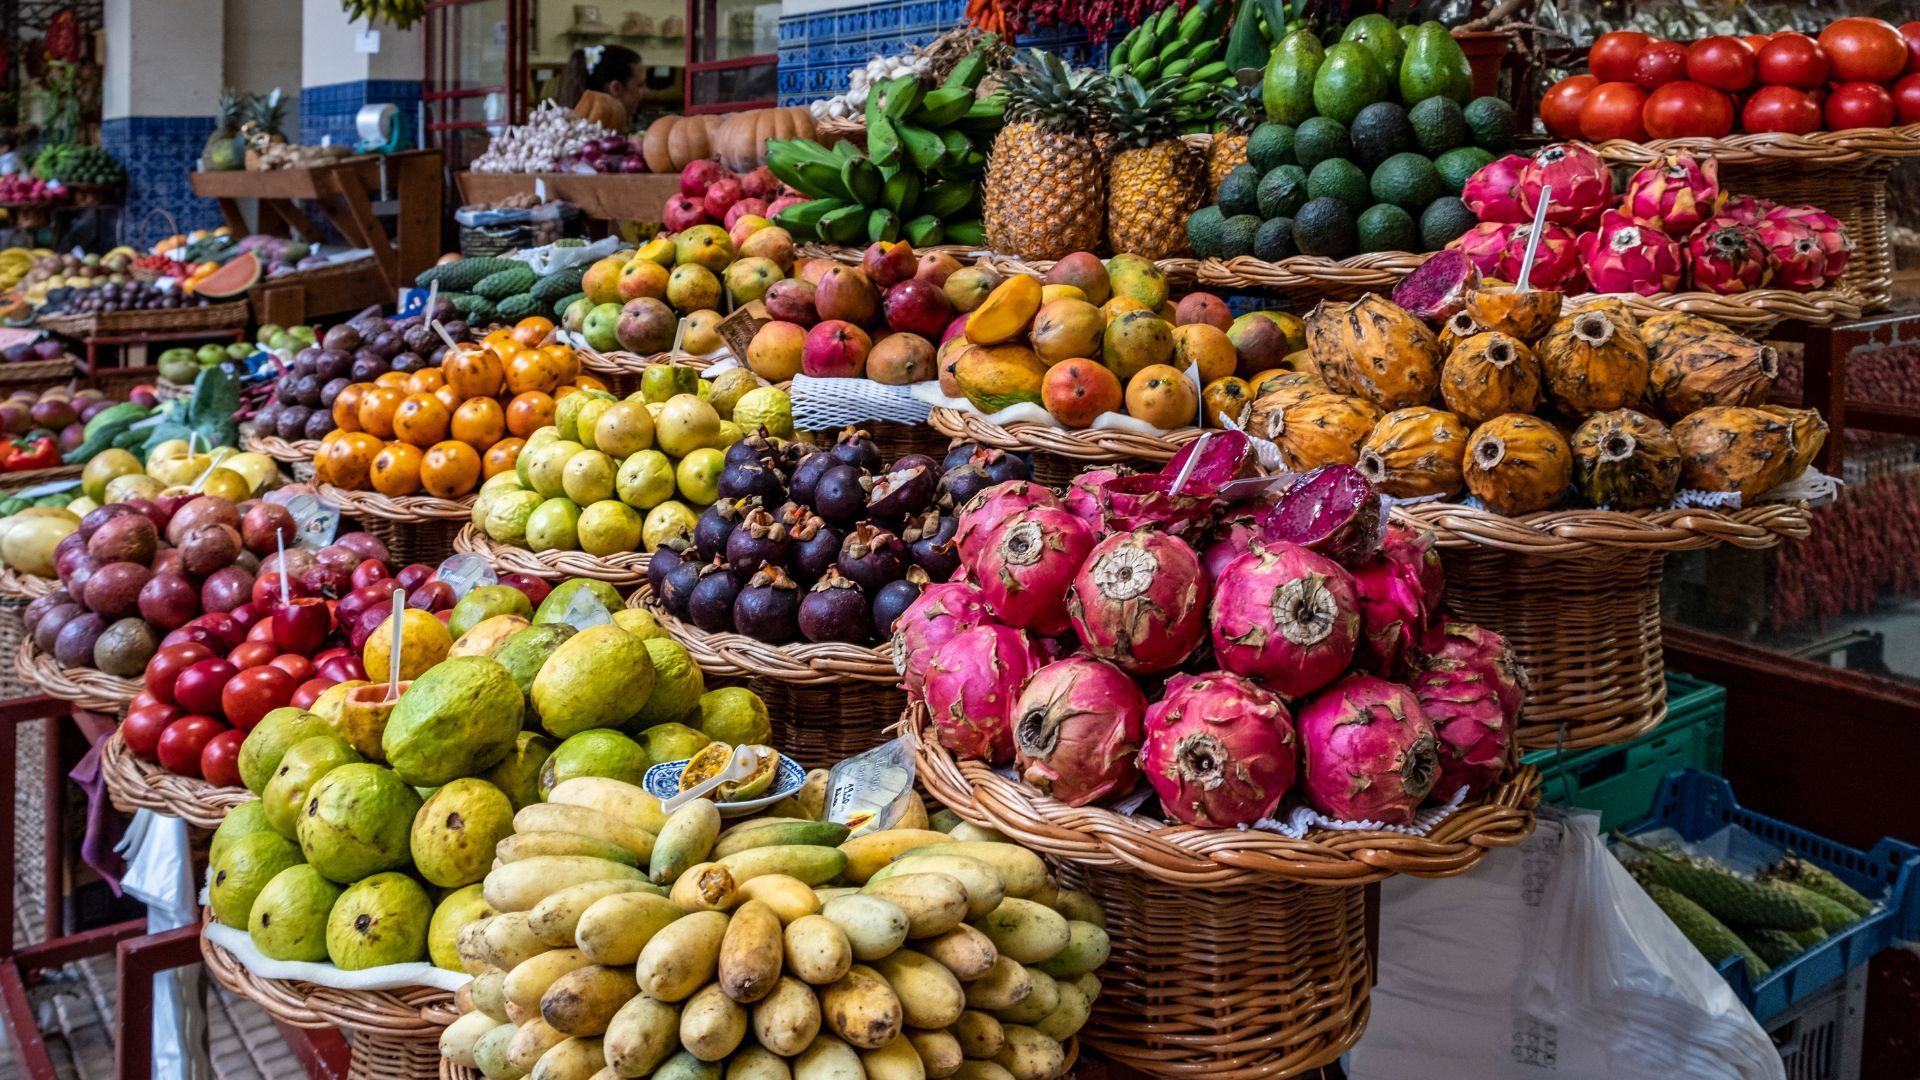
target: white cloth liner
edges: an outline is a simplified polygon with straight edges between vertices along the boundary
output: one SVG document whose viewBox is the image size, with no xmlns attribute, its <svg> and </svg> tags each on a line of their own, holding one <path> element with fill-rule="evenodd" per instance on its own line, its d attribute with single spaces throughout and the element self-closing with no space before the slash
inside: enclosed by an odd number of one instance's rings
<svg viewBox="0 0 1920 1080">
<path fill-rule="evenodd" d="M 449 971 L 426 962 L 387 965 L 347 972 L 329 963 L 279 961 L 266 958 L 253 944 L 248 933 L 217 923 L 209 923 L 203 932 L 214 942 L 234 954 L 248 971 L 259 977 L 286 980 L 299 980 L 333 988 L 365 990 L 406 989 L 424 985 L 451 992 L 468 983 L 472 977 L 464 972 Z"/>
<path fill-rule="evenodd" d="M 942 393 L 936 380 L 914 384 L 911 388 L 914 397 L 932 407 L 939 407 L 982 415 L 990 422 L 1002 426 L 1014 423 L 1030 423 L 1065 430 L 1070 430 L 1038 404 L 1020 403 L 991 414 L 984 414 L 965 398 L 951 398 Z M 1122 413 L 1108 412 L 1101 414 L 1089 425 L 1090 429 L 1123 431 L 1153 437 L 1166 437 L 1172 430 L 1159 428 Z"/>
<path fill-rule="evenodd" d="M 1271 832 L 1297 839 L 1303 838 L 1312 828 L 1324 828 L 1342 831 L 1382 831 L 1414 836 L 1425 836 L 1459 809 L 1466 797 L 1467 788 L 1463 785 L 1446 803 L 1417 810 L 1413 824 L 1403 826 L 1332 818 L 1304 805 L 1294 805 L 1283 818 L 1265 818 L 1243 828 Z M 1116 813 L 1171 824 L 1163 819 L 1141 814 L 1140 809 L 1155 794 L 1149 785 L 1141 783 L 1136 789 L 1108 806 Z M 1020 775 L 1011 767 L 1001 767 L 995 771 L 1007 779 L 1020 780 Z"/>
</svg>

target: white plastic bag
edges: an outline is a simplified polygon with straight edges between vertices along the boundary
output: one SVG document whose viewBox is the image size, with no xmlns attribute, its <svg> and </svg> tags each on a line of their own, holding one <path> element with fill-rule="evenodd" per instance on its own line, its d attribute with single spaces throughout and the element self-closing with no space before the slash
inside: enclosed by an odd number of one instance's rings
<svg viewBox="0 0 1920 1080">
<path fill-rule="evenodd" d="M 1718 974 L 1644 893 L 1598 840 L 1596 815 L 1563 813 L 1543 806 L 1535 833 L 1517 849 L 1491 852 L 1471 873 L 1439 881 L 1397 877 L 1383 884 L 1379 975 L 1368 1029 L 1347 1066 L 1351 1080 L 1431 1080 L 1436 1077 L 1472 1077 L 1476 1080 L 1609 1080 L 1628 1076 L 1784 1080 L 1784 1067 L 1765 1032 Z"/>
<path fill-rule="evenodd" d="M 158 933 L 194 923 L 199 917 L 198 894 L 194 882 L 186 824 L 181 819 L 143 809 L 136 814 L 118 848 L 128 862 L 122 885 L 125 892 L 148 907 L 148 933 Z M 215 1075 L 206 1052 L 206 1017 L 203 1005 L 205 969 L 197 964 L 155 973 L 152 982 L 152 1076 L 157 1080 L 198 1080 Z"/>
</svg>

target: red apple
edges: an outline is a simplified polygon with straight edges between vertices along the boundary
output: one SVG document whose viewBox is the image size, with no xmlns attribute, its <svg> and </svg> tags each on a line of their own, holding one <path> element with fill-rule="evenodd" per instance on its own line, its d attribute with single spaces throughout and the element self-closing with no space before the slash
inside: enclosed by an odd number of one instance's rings
<svg viewBox="0 0 1920 1080">
<path fill-rule="evenodd" d="M 245 641 L 273 643 L 273 626 L 270 619 L 257 621 L 245 631 Z"/>
<path fill-rule="evenodd" d="M 165 729 L 183 714 L 175 705 L 157 705 L 147 708 L 134 710 L 128 713 L 121 725 L 121 734 L 129 749 L 137 756 L 148 761 L 157 761 L 157 749 L 160 738 Z"/>
<path fill-rule="evenodd" d="M 243 731 L 251 730 L 269 711 L 288 705 L 298 684 L 293 676 L 280 668 L 265 664 L 240 672 L 227 682 L 221 694 L 222 708 L 228 720 Z"/>
<path fill-rule="evenodd" d="M 145 686 L 158 702 L 173 704 L 175 683 L 182 672 L 196 664 L 215 657 L 215 653 L 204 644 L 194 641 L 162 647 L 148 663 L 145 673 Z"/>
<path fill-rule="evenodd" d="M 228 681 L 238 675 L 238 668 L 226 659 L 214 658 L 201 660 L 183 670 L 173 684 L 174 702 L 190 712 L 212 716 L 219 716 L 222 693 Z"/>
<path fill-rule="evenodd" d="M 457 601 L 452 586 L 443 581 L 433 580 L 424 583 L 410 592 L 406 607 L 433 612 L 451 609 Z"/>
<path fill-rule="evenodd" d="M 313 661 L 303 655 L 292 653 L 284 653 L 268 661 L 272 665 L 285 671 L 295 679 L 296 683 L 302 683 L 313 677 L 316 669 Z"/>
<path fill-rule="evenodd" d="M 270 621 L 271 639 L 285 652 L 308 655 L 320 649 L 333 626 L 332 614 L 323 601 L 311 597 L 295 599 L 275 610 Z"/>
<path fill-rule="evenodd" d="M 228 729 L 215 734 L 203 747 L 199 760 L 200 774 L 208 783 L 223 787 L 243 787 L 238 765 L 239 752 L 247 735 L 244 731 Z"/>
<path fill-rule="evenodd" d="M 296 689 L 289 703 L 294 707 L 302 709 L 310 709 L 313 704 L 324 691 L 335 684 L 332 680 L 316 676 L 303 682 Z"/>
<path fill-rule="evenodd" d="M 157 743 L 156 756 L 162 767 L 178 775 L 198 778 L 200 774 L 200 757 L 206 746 L 217 734 L 226 729 L 218 720 L 206 715 L 195 714 L 178 718 L 163 731 Z"/>
<path fill-rule="evenodd" d="M 383 561 L 369 559 L 362 562 L 352 570 L 349 581 L 355 590 L 391 577 L 391 571 Z"/>
<path fill-rule="evenodd" d="M 226 612 L 203 614 L 188 624 L 206 627 L 221 644 L 216 647 L 221 651 L 228 650 L 246 640 L 245 629 Z"/>
<path fill-rule="evenodd" d="M 403 567 L 394 578 L 403 590 L 411 594 L 420 585 L 433 577 L 436 567 L 420 562 L 416 562 Z"/>
</svg>

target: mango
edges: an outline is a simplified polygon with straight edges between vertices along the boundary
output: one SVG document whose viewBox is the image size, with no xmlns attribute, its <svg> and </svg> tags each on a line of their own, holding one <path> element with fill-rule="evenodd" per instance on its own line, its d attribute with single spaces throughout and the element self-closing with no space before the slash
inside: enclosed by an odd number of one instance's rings
<svg viewBox="0 0 1920 1080">
<path fill-rule="evenodd" d="M 1019 403 L 1040 403 L 1042 384 L 1048 367 L 1032 350 L 1017 344 L 995 346 L 976 346 L 958 354 L 953 366 L 954 380 L 958 389 L 981 412 L 991 414 Z"/>
<path fill-rule="evenodd" d="M 1128 383 L 1126 396 L 1128 413 L 1137 419 L 1163 429 L 1172 429 L 1194 425 L 1197 421 L 1198 395 L 1191 380 L 1177 368 L 1162 363 L 1141 369 Z"/>
<path fill-rule="evenodd" d="M 1025 275 L 1015 275 L 1002 282 L 968 318 L 965 334 L 969 341 L 983 345 L 994 345 L 1008 341 L 1027 331 L 1041 305 L 1042 286 L 1038 279 Z"/>
<path fill-rule="evenodd" d="M 1098 308 L 1082 299 L 1054 299 L 1043 305 L 1035 315 L 1030 335 L 1033 349 L 1042 359 L 1052 362 L 1078 357 L 1095 356 L 1100 347 L 1105 321 Z"/>
<path fill-rule="evenodd" d="M 1123 394 L 1120 382 L 1113 372 L 1095 360 L 1079 358 L 1061 360 L 1048 369 L 1041 386 L 1041 403 L 1048 413 L 1068 428 L 1087 428 L 1103 413 L 1116 411 L 1122 406 Z"/>
</svg>

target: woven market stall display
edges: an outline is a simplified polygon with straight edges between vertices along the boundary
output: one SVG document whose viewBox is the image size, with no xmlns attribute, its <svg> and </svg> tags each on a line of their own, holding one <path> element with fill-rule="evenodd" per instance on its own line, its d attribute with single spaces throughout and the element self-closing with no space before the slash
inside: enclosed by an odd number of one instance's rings
<svg viewBox="0 0 1920 1080">
<path fill-rule="evenodd" d="M 255 798 L 243 788 L 218 787 L 196 778 L 179 776 L 141 760 L 129 750 L 121 733 L 117 731 L 102 744 L 101 771 L 115 807 L 128 814 L 142 808 L 179 818 L 200 829 L 215 830 L 231 809 Z"/>
<path fill-rule="evenodd" d="M 533 551 L 493 541 L 481 530 L 469 523 L 458 532 L 452 544 L 453 552 L 480 556 L 499 573 L 519 573 L 554 581 L 576 578 L 589 578 L 607 582 L 618 587 L 630 587 L 644 580 L 649 557 L 646 552 L 631 552 L 605 556 L 594 556 L 575 551 Z"/>
<path fill-rule="evenodd" d="M 337 507 L 343 517 L 350 518 L 383 542 L 399 561 L 436 564 L 454 551 L 454 539 L 470 516 L 473 498 L 445 499 L 429 496 L 389 496 L 367 491 L 351 491 L 323 483 L 319 488 L 321 498 Z"/>
<path fill-rule="evenodd" d="M 40 692 L 71 702 L 82 709 L 118 716 L 141 691 L 141 680 L 118 677 L 88 668 L 69 668 L 61 666 L 52 656 L 39 651 L 30 635 L 20 641 L 15 657 L 15 670 L 23 683 L 38 687 Z"/>
</svg>

